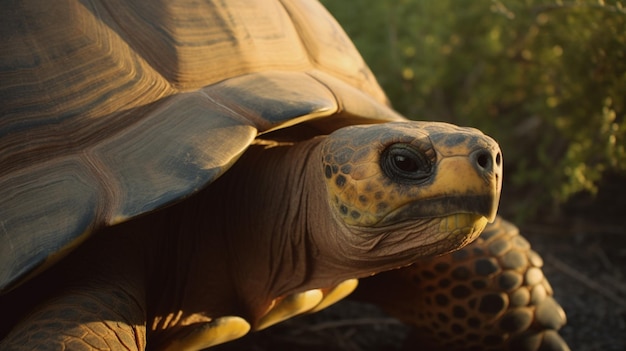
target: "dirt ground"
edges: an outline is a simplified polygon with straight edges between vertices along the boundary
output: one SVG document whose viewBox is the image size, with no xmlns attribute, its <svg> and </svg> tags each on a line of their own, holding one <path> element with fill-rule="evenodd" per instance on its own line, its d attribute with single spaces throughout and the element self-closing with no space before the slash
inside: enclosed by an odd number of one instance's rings
<svg viewBox="0 0 626 351">
<path fill-rule="evenodd" d="M 560 332 L 573 351 L 626 351 L 626 179 L 617 177 L 608 180 L 595 199 L 582 195 L 563 208 L 561 214 L 520 225 L 521 231 L 530 241 L 534 249 L 544 257 L 544 271 L 555 291 L 556 298 L 566 311 L 568 323 Z M 347 351 L 384 350 L 419 350 L 414 346 L 407 348 L 404 342 L 410 329 L 373 306 L 348 300 L 339 303 L 317 314 L 292 319 L 261 332 L 252 334 L 238 341 L 225 345 L 217 350 L 249 350 L 253 351 L 302 350 Z"/>
<path fill-rule="evenodd" d="M 543 255 L 545 263 L 544 271 L 555 290 L 555 295 L 567 313 L 568 323 L 562 330 L 561 334 L 568 342 L 572 350 L 589 351 L 603 350 L 608 351 L 626 350 L 626 179 L 617 177 L 609 177 L 595 200 L 581 195 L 564 208 L 563 216 L 552 223 L 537 223 L 524 226 L 523 230 L 537 251 Z"/>
</svg>

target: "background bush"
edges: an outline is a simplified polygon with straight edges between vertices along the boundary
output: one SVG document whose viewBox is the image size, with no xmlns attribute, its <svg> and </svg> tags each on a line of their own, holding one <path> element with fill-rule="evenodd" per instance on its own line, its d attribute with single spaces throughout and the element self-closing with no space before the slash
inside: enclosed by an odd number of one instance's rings
<svg viewBox="0 0 626 351">
<path fill-rule="evenodd" d="M 505 162 L 505 199 L 507 192 L 528 194 L 510 203 L 517 214 L 532 215 L 562 202 L 580 191 L 595 192 L 604 172 L 626 172 L 625 134 L 626 64 L 626 10 L 620 1 L 474 0 L 392 0 L 382 1 L 360 0 L 324 0 L 325 4 L 346 30 L 374 72 L 396 109 L 411 119 L 444 120 L 457 124 L 475 126 L 496 138 L 502 146 Z"/>
</svg>

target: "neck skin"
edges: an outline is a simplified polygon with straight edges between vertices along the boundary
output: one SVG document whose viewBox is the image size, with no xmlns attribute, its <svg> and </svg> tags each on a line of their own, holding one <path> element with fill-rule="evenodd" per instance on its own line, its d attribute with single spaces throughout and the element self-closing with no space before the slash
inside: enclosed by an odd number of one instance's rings
<svg viewBox="0 0 626 351">
<path fill-rule="evenodd" d="M 315 288 L 331 287 L 344 280 L 370 275 L 374 272 L 397 267 L 399 258 L 374 260 L 375 255 L 367 252 L 377 248 L 381 235 L 377 233 L 355 233 L 336 218 L 329 205 L 328 194 L 322 172 L 320 146 L 323 136 L 301 143 L 267 148 L 261 145 L 253 145 L 229 171 L 203 192 L 168 211 L 149 219 L 166 238 L 155 256 L 156 272 L 152 291 L 160 291 L 155 310 L 148 313 L 156 319 L 182 311 L 187 315 L 202 315 L 212 317 L 230 315 L 241 316 L 254 324 L 267 309 L 274 298 Z M 178 218 L 173 225 L 157 223 L 169 218 Z M 161 321 L 157 330 L 166 327 Z"/>
</svg>

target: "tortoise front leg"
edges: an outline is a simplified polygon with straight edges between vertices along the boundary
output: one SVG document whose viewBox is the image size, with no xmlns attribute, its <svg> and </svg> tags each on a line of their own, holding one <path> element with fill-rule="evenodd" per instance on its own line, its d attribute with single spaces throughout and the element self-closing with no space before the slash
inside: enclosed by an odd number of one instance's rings
<svg viewBox="0 0 626 351">
<path fill-rule="evenodd" d="M 439 350 L 512 350 L 529 351 L 546 350 L 565 351 L 570 349 L 557 332 L 565 323 L 565 314 L 561 307 L 552 297 L 553 292 L 541 269 L 543 263 L 541 257 L 533 251 L 514 225 L 499 218 L 492 224 L 488 225 L 479 238 L 464 248 L 451 254 L 423 260 L 409 267 L 380 274 L 371 278 L 363 279 L 355 295 L 359 299 L 376 303 L 392 315 L 415 327 L 413 336 L 420 349 Z"/>
<path fill-rule="evenodd" d="M 105 284 L 77 287 L 73 287 L 46 301 L 18 323 L 0 343 L 0 349 L 5 351 L 32 350 L 123 350 L 144 351 L 146 344 L 146 326 L 145 307 L 142 300 L 137 298 L 136 294 L 121 287 L 113 287 Z"/>
</svg>

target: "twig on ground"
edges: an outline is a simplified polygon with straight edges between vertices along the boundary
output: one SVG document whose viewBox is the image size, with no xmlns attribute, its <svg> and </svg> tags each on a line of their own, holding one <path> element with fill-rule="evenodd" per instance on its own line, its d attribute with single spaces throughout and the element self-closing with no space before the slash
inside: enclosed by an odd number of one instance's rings
<svg viewBox="0 0 626 351">
<path fill-rule="evenodd" d="M 609 286 L 625 296 L 626 296 L 626 282 L 618 280 L 615 276 L 609 275 L 602 275 L 599 277 L 599 281 L 600 279 L 602 285 L 606 285 Z M 623 299 L 626 300 L 626 297 Z"/>
<path fill-rule="evenodd" d="M 615 266 L 613 264 L 609 258 L 605 251 L 599 243 L 594 243 L 594 244 L 590 246 L 590 252 L 595 253 L 602 265 L 604 266 L 605 270 L 612 272 L 616 272 Z"/>
<path fill-rule="evenodd" d="M 553 256 L 549 254 L 546 259 L 554 268 L 571 277 L 591 289 L 615 303 L 622 308 L 626 310 L 626 302 L 616 294 L 595 281 L 582 274 L 562 261 Z"/>
</svg>

